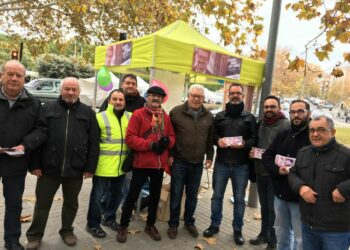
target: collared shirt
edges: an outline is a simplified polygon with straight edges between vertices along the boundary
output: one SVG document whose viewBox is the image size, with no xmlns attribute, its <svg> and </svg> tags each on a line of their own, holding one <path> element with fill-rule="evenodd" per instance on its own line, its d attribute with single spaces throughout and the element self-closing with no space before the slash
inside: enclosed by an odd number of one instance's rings
<svg viewBox="0 0 350 250">
<path fill-rule="evenodd" d="M 10 108 L 12 108 L 12 107 L 17 100 L 23 95 L 26 96 L 24 91 L 22 89 L 21 92 L 14 98 L 9 97 L 5 92 L 3 88 L 3 85 L 1 85 L 0 98 L 3 99 L 8 100 Z"/>
</svg>

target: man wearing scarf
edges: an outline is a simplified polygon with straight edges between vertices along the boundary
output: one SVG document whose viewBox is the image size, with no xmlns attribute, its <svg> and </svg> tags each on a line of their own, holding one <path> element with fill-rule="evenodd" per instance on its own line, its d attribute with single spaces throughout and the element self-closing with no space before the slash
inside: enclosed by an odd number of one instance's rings
<svg viewBox="0 0 350 250">
<path fill-rule="evenodd" d="M 249 158 L 249 152 L 251 148 L 256 142 L 257 132 L 256 119 L 252 114 L 244 110 L 243 96 L 243 86 L 234 83 L 229 88 L 229 101 L 226 105 L 226 110 L 221 112 L 216 115 L 214 123 L 214 142 L 217 146 L 217 154 L 214 167 L 213 180 L 213 188 L 214 192 L 211 201 L 211 226 L 203 232 L 205 237 L 210 237 L 219 232 L 219 227 L 221 223 L 222 217 L 223 200 L 226 187 L 229 179 L 231 179 L 233 193 L 235 202 L 234 203 L 233 223 L 232 224 L 234 232 L 234 240 L 237 245 L 244 245 L 244 239 L 242 235 L 243 220 L 245 208 L 245 195 L 249 174 L 249 168 L 248 164 Z M 228 144 L 228 140 L 237 139 L 237 137 L 242 137 L 241 143 Z"/>
<path fill-rule="evenodd" d="M 260 245 L 265 243 L 269 243 L 266 249 L 271 250 L 276 248 L 276 236 L 273 227 L 275 219 L 274 204 L 274 198 L 273 183 L 271 175 L 267 171 L 262 164 L 261 159 L 254 158 L 254 153 L 252 149 L 249 157 L 254 159 L 257 185 L 258 190 L 261 214 L 261 230 L 259 234 L 256 238 L 249 241 L 252 245 Z M 264 150 L 268 148 L 278 133 L 287 129 L 290 128 L 290 124 L 281 111 L 279 98 L 271 95 L 265 98 L 264 102 L 263 111 L 264 115 L 263 120 L 258 123 L 258 139 L 257 148 Z"/>
<path fill-rule="evenodd" d="M 311 250 L 326 249 L 348 250 L 350 246 L 350 149 L 339 143 L 335 139 L 335 130 L 333 120 L 326 116 L 322 115 L 313 118 L 309 125 L 309 137 L 312 145 L 304 148 L 300 150 L 297 157 L 296 164 L 291 170 L 289 177 L 289 182 L 293 191 L 300 196 L 299 206 L 301 214 L 302 226 L 303 249 Z"/>
<path fill-rule="evenodd" d="M 262 156 L 262 161 L 263 165 L 271 175 L 273 180 L 275 198 L 274 196 L 275 223 L 274 225 L 277 241 L 277 249 L 279 250 L 290 249 L 301 250 L 302 248 L 301 226 L 300 215 L 298 204 L 299 196 L 293 193 L 288 183 L 289 167 L 287 166 L 275 164 L 276 155 L 293 158 L 296 158 L 298 151 L 304 147 L 310 145 L 310 141 L 308 135 L 308 126 L 310 118 L 310 105 L 306 102 L 302 100 L 293 100 L 290 106 L 290 110 L 291 128 L 279 133 Z"/>
<path fill-rule="evenodd" d="M 127 230 L 133 210 L 133 205 L 136 201 L 143 186 L 147 179 L 149 179 L 150 194 L 149 199 L 147 223 L 145 229 L 145 233 L 149 234 L 152 239 L 156 241 L 161 240 L 161 236 L 154 225 L 156 221 L 156 213 L 158 206 L 163 178 L 164 169 L 167 168 L 169 153 L 169 149 L 173 147 L 175 143 L 175 133 L 169 117 L 162 108 L 161 104 L 166 94 L 162 88 L 155 86 L 148 88 L 146 105 L 142 108 L 135 111 L 132 116 L 129 123 L 126 136 L 126 142 L 129 147 L 135 151 L 133 163 L 132 176 L 130 190 L 123 207 L 120 224 L 120 228 L 117 235 L 117 241 L 123 243 L 127 241 Z"/>
</svg>

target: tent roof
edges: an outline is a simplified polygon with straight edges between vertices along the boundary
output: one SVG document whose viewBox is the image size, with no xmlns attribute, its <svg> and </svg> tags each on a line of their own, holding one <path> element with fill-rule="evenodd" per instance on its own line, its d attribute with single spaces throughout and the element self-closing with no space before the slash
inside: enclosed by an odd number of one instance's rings
<svg viewBox="0 0 350 250">
<path fill-rule="evenodd" d="M 262 83 L 264 62 L 251 59 L 234 54 L 216 44 L 205 37 L 183 21 L 177 21 L 160 30 L 144 37 L 128 40 L 132 42 L 132 52 L 130 65 L 108 67 L 109 70 L 122 73 L 134 73 L 140 75 L 149 75 L 149 68 L 153 67 L 159 69 L 187 74 L 204 76 L 208 78 L 222 79 L 230 82 L 234 81 L 239 83 L 260 86 Z M 192 63 L 194 50 L 195 46 L 213 51 L 242 58 L 242 65 L 241 69 L 240 80 L 232 80 L 232 79 L 196 73 L 192 71 Z M 106 50 L 109 45 L 101 46 L 96 47 L 95 60 L 95 69 L 99 69 L 105 65 Z M 114 44 L 127 42 L 125 40 Z"/>
</svg>

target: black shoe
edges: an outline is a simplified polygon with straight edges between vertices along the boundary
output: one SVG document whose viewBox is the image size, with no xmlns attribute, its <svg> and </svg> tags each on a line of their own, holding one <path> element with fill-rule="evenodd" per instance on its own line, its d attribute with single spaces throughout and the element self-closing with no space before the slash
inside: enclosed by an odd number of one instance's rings
<svg viewBox="0 0 350 250">
<path fill-rule="evenodd" d="M 106 233 L 100 226 L 94 227 L 89 227 L 87 224 L 86 229 L 92 236 L 93 236 L 97 238 L 104 238 L 106 237 Z"/>
<path fill-rule="evenodd" d="M 113 221 L 102 221 L 102 225 L 105 226 L 109 227 L 110 228 L 114 231 L 118 231 L 120 228 L 120 226 L 117 222 Z"/>
<path fill-rule="evenodd" d="M 268 240 L 266 236 L 260 233 L 255 239 L 250 239 L 249 242 L 250 244 L 255 245 L 259 245 L 263 244 L 268 243 Z"/>
<path fill-rule="evenodd" d="M 212 237 L 213 235 L 218 233 L 219 231 L 219 227 L 211 226 L 203 232 L 203 236 L 208 237 Z"/>
<path fill-rule="evenodd" d="M 242 235 L 242 232 L 237 230 L 234 230 L 234 240 L 237 245 L 243 245 L 244 243 L 244 239 Z"/>
<path fill-rule="evenodd" d="M 11 250 L 24 250 L 24 247 L 19 243 L 5 243 L 5 245 L 4 245 L 6 249 Z"/>
<path fill-rule="evenodd" d="M 268 243 L 267 248 L 266 246 L 265 250 L 276 250 L 277 248 L 276 244 L 272 244 Z"/>
</svg>

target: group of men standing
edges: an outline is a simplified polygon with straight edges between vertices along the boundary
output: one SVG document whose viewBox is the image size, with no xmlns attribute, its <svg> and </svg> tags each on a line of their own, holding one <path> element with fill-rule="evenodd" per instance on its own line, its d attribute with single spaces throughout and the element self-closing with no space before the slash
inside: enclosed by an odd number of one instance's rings
<svg viewBox="0 0 350 250">
<path fill-rule="evenodd" d="M 255 117 L 245 110 L 243 86 L 233 83 L 228 90 L 229 101 L 224 110 L 214 117 L 204 106 L 204 87 L 196 84 L 190 87 L 187 101 L 171 110 L 168 117 L 161 105 L 166 94 L 162 88 L 153 86 L 148 89 L 146 100 L 138 95 L 135 75 L 124 75 L 120 89 L 111 92 L 105 104 L 97 115 L 87 106 L 79 101 L 80 86 L 77 79 L 70 77 L 63 79 L 61 86 L 61 94 L 57 101 L 42 106 L 24 87 L 25 67 L 13 59 L 3 64 L 1 71 L 0 112 L 0 175 L 2 179 L 5 204 L 4 240 L 6 249 L 24 249 L 19 240 L 21 233 L 20 218 L 25 179 L 27 170 L 38 177 L 36 189 L 36 200 L 32 224 L 27 232 L 28 243 L 27 249 L 36 249 L 40 246 L 55 193 L 61 185 L 63 193 L 62 224 L 59 233 L 66 245 L 73 246 L 78 242 L 72 227 L 78 208 L 78 197 L 84 178 L 93 178 L 87 220 L 86 230 L 95 237 L 102 238 L 106 236 L 101 224 L 117 232 L 116 240 L 122 243 L 127 241 L 128 228 L 134 205 L 145 182 L 149 181 L 149 194 L 148 214 L 145 231 L 154 240 L 161 241 L 161 235 L 155 226 L 157 209 L 162 185 L 164 170 L 170 166 L 171 178 L 170 213 L 169 227 L 167 233 L 170 239 L 176 239 L 179 222 L 182 193 L 186 193 L 184 220 L 184 227 L 194 238 L 199 236 L 194 215 L 197 204 L 197 197 L 203 170 L 212 166 L 215 144 L 217 148 L 213 177 L 213 195 L 211 201 L 211 224 L 202 234 L 208 238 L 218 233 L 223 215 L 223 199 L 228 180 L 231 179 L 234 198 L 233 221 L 233 239 L 237 245 L 243 245 L 245 241 L 242 233 L 246 190 L 249 177 L 249 164 L 254 160 L 262 219 L 261 230 L 256 238 L 249 241 L 253 245 L 267 244 L 267 249 L 348 249 L 350 240 L 350 150 L 336 142 L 334 124 L 330 118 L 323 116 L 316 117 L 310 122 L 310 105 L 302 100 L 294 100 L 290 106 L 290 122 L 282 115 L 279 98 L 269 95 L 264 101 L 264 118 L 257 123 Z M 120 168 L 131 149 L 134 153 L 132 173 L 126 175 Z M 295 160 L 294 167 L 275 161 L 277 155 Z M 116 212 L 124 197 L 120 224 L 116 222 Z M 261 157 L 256 157 L 256 149 L 264 152 Z M 6 154 L 11 150 L 17 152 L 15 156 Z"/>
</svg>

